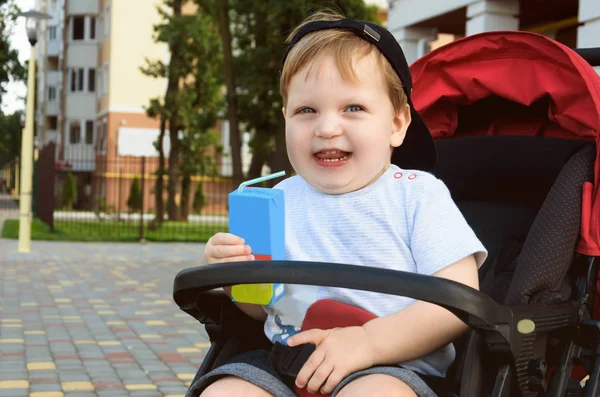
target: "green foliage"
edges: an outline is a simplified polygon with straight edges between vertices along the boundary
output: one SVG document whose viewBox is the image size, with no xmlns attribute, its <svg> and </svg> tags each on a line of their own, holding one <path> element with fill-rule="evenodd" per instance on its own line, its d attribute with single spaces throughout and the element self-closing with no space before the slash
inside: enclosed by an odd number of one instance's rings
<svg viewBox="0 0 600 397">
<path fill-rule="evenodd" d="M 140 179 L 138 177 L 134 177 L 131 184 L 129 197 L 127 201 L 127 205 L 131 213 L 132 212 L 139 212 L 142 207 L 142 195 L 140 183 Z"/>
<path fill-rule="evenodd" d="M 22 112 L 19 111 L 9 115 L 5 115 L 0 112 L 0 168 L 4 165 L 16 159 L 20 154 L 22 130 L 20 121 Z"/>
<path fill-rule="evenodd" d="M 154 37 L 156 42 L 167 44 L 170 49 L 177 48 L 177 56 L 172 56 L 169 64 L 156 60 L 146 59 L 146 64 L 141 68 L 142 72 L 150 77 L 176 79 L 177 84 L 168 84 L 171 88 L 161 97 L 152 98 L 146 109 L 147 114 L 151 117 L 169 121 L 176 120 L 180 131 L 179 140 L 180 157 L 177 163 L 181 170 L 180 175 L 184 176 L 183 180 L 189 180 L 190 175 L 206 175 L 215 173 L 216 165 L 214 154 L 220 150 L 216 146 L 219 137 L 213 131 L 223 107 L 221 88 L 223 83 L 221 46 L 218 31 L 218 26 L 213 18 L 201 7 L 193 15 L 176 15 L 171 11 L 176 0 L 164 0 L 158 9 L 162 22 L 154 26 Z M 154 143 L 157 150 L 162 143 L 158 141 Z M 157 175 L 163 173 L 159 168 Z"/>
<path fill-rule="evenodd" d="M 2 96 L 6 93 L 5 84 L 10 80 L 22 80 L 25 76 L 25 70 L 18 60 L 18 52 L 14 49 L 10 47 L 9 37 L 13 34 L 25 34 L 25 32 L 13 32 L 14 28 L 14 23 L 17 17 L 19 10 L 14 0 L 0 0 L 0 105 L 2 102 Z"/>
<path fill-rule="evenodd" d="M 203 182 L 198 182 L 197 187 L 196 192 L 195 192 L 193 201 L 192 206 L 195 213 L 200 214 L 206 203 L 206 198 L 203 191 Z"/>
<path fill-rule="evenodd" d="M 340 12 L 346 17 L 377 22 L 376 7 L 365 5 L 363 0 L 338 0 L 326 2 L 314 0 L 298 0 L 288 1 L 270 0 L 266 1 L 244 0 L 230 0 L 232 31 L 234 46 L 236 76 L 238 88 L 238 107 L 240 121 L 252 135 L 250 144 L 253 154 L 264 153 L 268 158 L 276 149 L 276 136 L 283 133 L 282 101 L 279 92 L 279 71 L 281 59 L 286 46 L 285 39 L 309 14 L 327 7 Z M 278 151 L 278 155 L 285 155 L 285 151 Z"/>
<path fill-rule="evenodd" d="M 77 188 L 75 179 L 72 174 L 69 172 L 63 185 L 61 196 L 61 201 L 64 208 L 69 210 L 73 208 L 73 206 L 77 201 Z"/>
</svg>

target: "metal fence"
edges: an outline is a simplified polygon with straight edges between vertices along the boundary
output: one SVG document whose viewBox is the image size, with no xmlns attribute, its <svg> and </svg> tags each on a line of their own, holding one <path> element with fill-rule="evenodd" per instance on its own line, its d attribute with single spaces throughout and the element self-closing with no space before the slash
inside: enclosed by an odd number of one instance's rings
<svg viewBox="0 0 600 397">
<path fill-rule="evenodd" d="M 227 230 L 227 196 L 232 189 L 230 179 L 213 178 L 199 175 L 191 175 L 186 186 L 182 186 L 183 176 L 178 178 L 172 204 L 169 208 L 168 179 L 166 175 L 162 179 L 163 188 L 162 199 L 163 216 L 161 223 L 157 215 L 157 193 L 160 180 L 157 175 L 158 163 L 157 158 L 131 157 L 122 157 L 112 160 L 96 158 L 93 172 L 77 172 L 76 169 L 86 169 L 75 161 L 69 168 L 55 169 L 54 226 L 55 231 L 75 235 L 84 236 L 88 239 L 103 240 L 205 241 L 216 232 Z"/>
<path fill-rule="evenodd" d="M 17 200 L 18 185 L 19 169 L 17 161 L 13 161 L 4 165 L 0 169 L 0 237 L 2 237 L 3 227 L 5 221 L 13 221 L 19 218 L 18 199 Z"/>
<path fill-rule="evenodd" d="M 233 190 L 231 178 L 216 178 L 193 174 L 188 178 L 178 177 L 176 185 L 176 193 L 173 197 L 174 206 L 169 207 L 168 177 L 164 174 L 162 200 L 163 215 L 161 223 L 157 217 L 157 193 L 159 189 L 158 158 L 130 157 L 119 157 L 114 159 L 98 156 L 92 157 L 85 155 L 78 158 L 71 153 L 69 161 L 59 161 L 53 144 L 40 151 L 34 171 L 34 185 L 33 202 L 34 222 L 32 230 L 33 238 L 81 241 L 187 241 L 194 242 L 205 241 L 218 231 L 227 231 L 228 217 L 227 201 L 229 193 Z M 4 194 L 0 199 L 0 219 L 16 219 L 9 222 L 11 231 L 4 237 L 13 237 L 18 229 L 16 222 L 18 190 L 18 166 L 16 175 L 8 179 L 9 171 L 3 171 Z"/>
</svg>

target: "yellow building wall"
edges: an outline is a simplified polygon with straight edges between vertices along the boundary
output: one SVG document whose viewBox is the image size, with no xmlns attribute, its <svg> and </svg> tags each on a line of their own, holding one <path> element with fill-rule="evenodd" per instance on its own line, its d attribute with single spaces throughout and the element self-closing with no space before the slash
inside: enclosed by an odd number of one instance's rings
<svg viewBox="0 0 600 397">
<path fill-rule="evenodd" d="M 161 1 L 159 0 L 113 0 L 110 4 L 110 20 L 111 18 L 109 53 L 109 91 L 108 106 L 111 110 L 116 109 L 140 109 L 148 104 L 150 98 L 164 95 L 166 84 L 164 79 L 157 79 L 143 75 L 139 68 L 145 65 L 145 58 L 153 60 L 159 59 L 164 61 L 168 60 L 168 46 L 154 42 L 153 26 L 161 21 L 156 7 Z"/>
</svg>

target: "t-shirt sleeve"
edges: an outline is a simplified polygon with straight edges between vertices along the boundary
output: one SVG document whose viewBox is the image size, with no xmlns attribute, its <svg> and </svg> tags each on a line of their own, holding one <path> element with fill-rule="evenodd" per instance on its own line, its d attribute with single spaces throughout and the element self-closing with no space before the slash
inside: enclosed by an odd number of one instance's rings
<svg viewBox="0 0 600 397">
<path fill-rule="evenodd" d="M 431 275 L 456 262 L 474 253 L 478 268 L 487 257 L 487 251 L 475 234 L 452 199 L 449 191 L 445 184 L 439 179 L 432 179 L 430 184 L 423 189 L 413 206 L 411 238 L 411 249 L 419 274 Z"/>
</svg>

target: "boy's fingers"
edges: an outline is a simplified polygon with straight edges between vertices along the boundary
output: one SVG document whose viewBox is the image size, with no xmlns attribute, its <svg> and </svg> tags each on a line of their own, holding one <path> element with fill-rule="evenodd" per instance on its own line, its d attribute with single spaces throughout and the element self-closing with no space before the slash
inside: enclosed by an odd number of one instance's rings
<svg viewBox="0 0 600 397">
<path fill-rule="evenodd" d="M 245 255 L 243 256 L 239 256 L 223 258 L 218 259 L 213 263 L 225 263 L 240 262 L 253 261 L 255 256 L 251 255 Z"/>
<path fill-rule="evenodd" d="M 294 335 L 288 339 L 288 346 L 292 346 L 291 347 L 307 343 L 311 343 L 318 346 L 324 338 L 326 336 L 326 332 L 320 329 L 311 329 L 313 330 L 304 331 Z"/>
<path fill-rule="evenodd" d="M 217 245 L 213 247 L 213 251 L 212 253 L 213 257 L 220 259 L 221 258 L 226 258 L 238 256 L 249 255 L 251 254 L 251 248 L 246 245 Z"/>
<path fill-rule="evenodd" d="M 308 383 L 317 369 L 323 362 L 325 358 L 325 353 L 321 350 L 318 349 L 313 352 L 309 358 L 305 363 L 299 372 L 296 378 L 295 384 L 300 388 L 304 388 Z"/>
<path fill-rule="evenodd" d="M 309 392 L 313 394 L 318 393 L 323 386 L 334 369 L 333 364 L 327 360 L 324 360 L 319 366 L 310 379 L 306 387 Z"/>
<path fill-rule="evenodd" d="M 244 244 L 244 239 L 240 237 L 230 233 L 219 232 L 213 236 L 210 240 L 213 245 L 240 245 Z"/>
<path fill-rule="evenodd" d="M 322 387 L 320 391 L 321 394 L 331 394 L 338 385 L 347 375 L 340 371 L 334 369 L 330 374 L 327 379 L 325 383 Z"/>
</svg>

